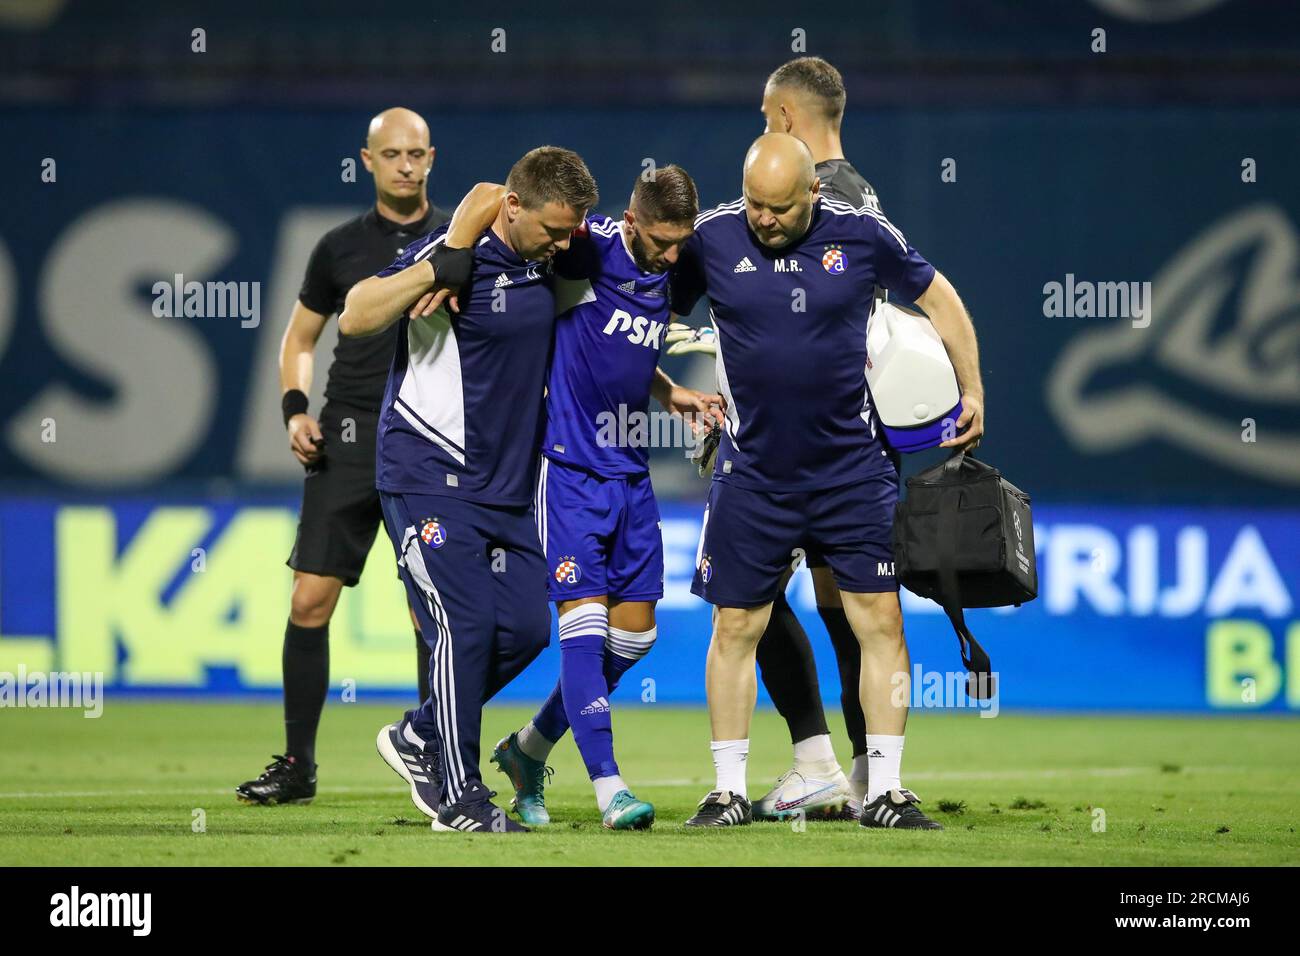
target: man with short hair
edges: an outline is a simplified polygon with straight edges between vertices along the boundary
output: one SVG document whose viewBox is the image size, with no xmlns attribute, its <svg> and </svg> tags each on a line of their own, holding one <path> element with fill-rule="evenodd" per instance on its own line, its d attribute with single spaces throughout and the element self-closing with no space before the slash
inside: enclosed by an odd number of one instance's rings
<svg viewBox="0 0 1300 956">
<path fill-rule="evenodd" d="M 610 423 L 633 421 L 645 416 L 651 394 L 670 412 L 695 416 L 721 403 L 721 397 L 681 388 L 656 369 L 669 317 L 667 290 L 669 274 L 692 230 L 699 203 L 693 181 L 682 168 L 668 164 L 638 178 L 622 220 L 592 215 L 555 262 L 559 316 L 547 397 L 547 422 L 536 507 L 540 534 L 551 572 L 547 583 L 559 617 L 561 676 L 552 694 L 530 722 L 498 743 L 492 758 L 515 786 L 514 808 L 531 826 L 549 823 L 543 792 L 550 750 L 570 727 L 594 788 L 604 827 L 617 830 L 646 829 L 654 823 L 654 806 L 632 794 L 615 761 L 611 717 L 611 697 L 626 671 L 649 652 L 656 640 L 655 603 L 662 597 L 664 566 L 660 516 L 650 479 L 647 441 L 611 433 Z"/>
<path fill-rule="evenodd" d="M 834 651 L 841 688 L 841 709 L 852 752 L 852 765 L 847 778 L 835 756 L 824 710 L 812 646 L 784 593 L 800 557 L 795 554 L 775 599 L 769 624 L 756 652 L 759 673 L 776 709 L 788 725 L 793 748 L 793 762 L 768 792 L 752 803 L 756 819 L 778 819 L 798 814 L 809 817 L 848 815 L 857 817 L 869 784 L 865 720 L 859 700 L 860 649 L 842 605 L 835 580 L 823 556 L 814 549 L 803 555 L 811 573 L 818 613 L 826 628 Z M 845 86 L 837 69 L 822 58 L 808 56 L 792 59 L 772 72 L 765 86 L 761 109 L 768 132 L 787 132 L 804 142 L 813 157 L 822 195 L 858 208 L 882 210 L 875 190 L 844 157 L 840 134 L 846 102 Z M 683 328 L 675 331 L 670 354 L 713 352 L 711 330 L 692 334 Z M 899 454 L 887 448 L 890 460 L 899 468 Z"/>
<path fill-rule="evenodd" d="M 377 451 L 377 481 L 386 522 L 412 603 L 432 652 L 431 698 L 379 732 L 376 745 L 387 763 L 410 784 L 413 803 L 431 818 L 435 832 L 506 832 L 526 830 L 493 805 L 478 768 L 482 706 L 535 658 L 549 641 L 545 562 L 531 510 L 543 424 L 543 392 L 555 320 L 551 257 L 570 245 L 571 235 L 597 200 L 596 183 L 576 152 L 543 146 L 524 155 L 512 168 L 492 226 L 475 239 L 470 249 L 448 247 L 446 227 L 412 244 L 390 267 L 352 288 L 339 326 L 345 335 L 372 335 L 398 323 L 397 345 L 381 415 Z M 464 288 L 456 300 L 425 314 L 422 298 L 437 285 Z M 415 317 L 404 314 L 416 302 Z"/>
<path fill-rule="evenodd" d="M 861 654 L 860 703 L 865 716 L 869 770 L 861 826 L 937 829 L 900 780 L 906 706 L 893 706 L 894 682 L 902 678 L 901 697 L 908 699 L 908 661 L 894 576 L 891 531 L 899 478 L 880 439 L 866 384 L 866 323 L 877 284 L 923 307 L 945 344 L 965 393 L 955 444 L 967 445 L 983 432 L 982 393 L 973 325 L 952 285 L 916 252 L 881 212 L 823 197 L 810 149 L 790 133 L 770 132 L 758 138 L 745 157 L 743 198 L 702 214 L 673 274 L 672 311 L 685 315 L 707 294 L 717 333 L 719 378 L 727 403 L 726 426 L 716 461 L 692 591 L 716 606 L 706 676 L 717 783 L 688 825 L 733 826 L 751 822 L 744 772 L 755 693 L 755 655 L 795 547 L 812 548 L 826 556 Z"/>
<path fill-rule="evenodd" d="M 240 802 L 264 805 L 311 802 L 316 792 L 316 734 L 329 686 L 329 623 L 343 588 L 357 585 L 383 516 L 375 486 L 375 445 L 379 411 L 396 339 L 395 330 L 367 339 L 340 337 L 331 362 L 319 421 L 307 412 L 316 343 L 330 315 L 341 313 L 349 289 L 393 260 L 409 243 L 447 220 L 446 214 L 428 202 L 427 184 L 435 153 L 426 121 L 413 111 L 399 107 L 382 111 L 371 120 L 360 156 L 375 182 L 376 202 L 367 212 L 329 231 L 315 246 L 281 346 L 280 369 L 283 408 L 290 449 L 306 471 L 298 533 L 288 563 L 293 570 L 291 607 L 282 649 L 286 746 L 259 777 L 235 788 Z M 417 678 L 421 701 L 428 696 L 429 654 L 417 627 Z"/>
</svg>

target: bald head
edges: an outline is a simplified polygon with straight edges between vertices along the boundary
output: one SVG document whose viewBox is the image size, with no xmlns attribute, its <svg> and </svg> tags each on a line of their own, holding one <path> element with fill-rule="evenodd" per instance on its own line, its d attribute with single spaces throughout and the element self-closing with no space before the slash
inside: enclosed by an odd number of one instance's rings
<svg viewBox="0 0 1300 956">
<path fill-rule="evenodd" d="M 754 141 L 746 155 L 743 168 L 743 184 L 747 216 L 752 230 L 765 245 L 776 247 L 787 245 L 803 235 L 811 221 L 812 205 L 819 195 L 820 185 L 810 151 L 802 141 L 788 133 L 773 132 L 762 135 Z"/>
<path fill-rule="evenodd" d="M 788 133 L 773 132 L 764 134 L 754 141 L 746 155 L 743 169 L 746 188 L 781 194 L 810 189 L 816 178 L 815 165 L 808 147 L 799 139 Z"/>
<path fill-rule="evenodd" d="M 406 108 L 394 107 L 383 111 L 372 118 L 368 127 L 366 145 L 361 151 L 361 156 L 367 170 L 374 176 L 377 194 L 381 203 L 400 216 L 413 215 L 427 205 L 427 180 L 434 157 L 428 125 L 420 115 Z"/>
<path fill-rule="evenodd" d="M 389 141 L 411 137 L 422 141 L 427 148 L 431 136 L 427 124 L 420 115 L 409 109 L 402 107 L 394 107 L 383 111 L 372 118 L 367 131 L 367 148 L 373 151 Z"/>
</svg>

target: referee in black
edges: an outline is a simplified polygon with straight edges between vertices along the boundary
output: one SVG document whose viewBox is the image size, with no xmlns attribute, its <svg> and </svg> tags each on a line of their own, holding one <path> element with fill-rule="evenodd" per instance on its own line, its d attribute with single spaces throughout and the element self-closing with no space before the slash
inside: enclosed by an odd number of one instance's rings
<svg viewBox="0 0 1300 956">
<path fill-rule="evenodd" d="M 380 113 L 372 119 L 360 158 L 374 179 L 377 198 L 374 207 L 326 233 L 314 249 L 281 346 L 280 367 L 283 412 L 291 451 L 306 469 L 299 527 L 288 565 L 293 569 L 291 608 L 282 646 L 286 746 L 259 777 L 235 788 L 240 802 L 265 805 L 310 802 L 316 791 L 315 737 L 329 685 L 328 625 L 343 587 L 357 584 L 376 533 L 383 520 L 375 484 L 375 450 L 378 416 L 396 343 L 397 323 L 385 333 L 367 337 L 340 336 L 329 371 L 319 420 L 309 415 L 307 394 L 313 373 L 315 347 L 327 320 L 341 312 L 350 287 L 388 266 L 411 240 L 424 236 L 450 218 L 427 201 L 427 181 L 435 157 L 427 124 L 417 113 L 398 107 Z M 427 698 L 429 650 L 416 629 L 420 701 Z"/>
</svg>

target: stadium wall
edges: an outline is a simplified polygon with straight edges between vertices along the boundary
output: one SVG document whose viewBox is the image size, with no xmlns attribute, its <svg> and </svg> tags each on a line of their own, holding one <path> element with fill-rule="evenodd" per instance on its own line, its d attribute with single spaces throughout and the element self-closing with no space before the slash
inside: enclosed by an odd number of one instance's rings
<svg viewBox="0 0 1300 956">
<path fill-rule="evenodd" d="M 1295 506 L 1300 494 L 1300 359 L 1296 351 L 1295 280 L 1300 247 L 1300 109 L 1181 109 L 919 110 L 849 114 L 845 150 L 878 191 L 888 215 L 953 281 L 971 310 L 980 335 L 990 420 L 986 453 L 1033 496 L 1065 502 Z M 128 113 L 74 108 L 0 111 L 14 148 L 0 156 L 4 181 L 29 184 L 0 204 L 0 483 L 65 489 L 148 490 L 170 482 L 294 483 L 301 474 L 285 448 L 278 404 L 276 350 L 310 250 L 321 233 L 370 202 L 373 188 L 362 168 L 347 182 L 367 118 L 365 113 L 153 109 Z M 696 176 L 706 205 L 738 196 L 742 154 L 762 123 L 754 109 L 581 109 L 458 113 L 424 102 L 438 149 L 432 190 L 435 201 L 450 206 L 480 178 L 501 179 L 522 151 L 545 141 L 574 146 L 586 156 L 602 187 L 601 210 L 617 216 L 646 159 L 681 162 Z M 257 296 L 258 316 L 157 317 L 154 284 L 233 281 Z M 713 380 L 710 360 L 668 359 L 670 372 L 703 387 Z M 690 494 L 691 478 L 670 468 L 659 483 L 662 494 Z M 318 352 L 317 393 L 323 384 L 332 326 Z M 46 159 L 54 162 L 54 181 L 41 181 Z"/>
</svg>

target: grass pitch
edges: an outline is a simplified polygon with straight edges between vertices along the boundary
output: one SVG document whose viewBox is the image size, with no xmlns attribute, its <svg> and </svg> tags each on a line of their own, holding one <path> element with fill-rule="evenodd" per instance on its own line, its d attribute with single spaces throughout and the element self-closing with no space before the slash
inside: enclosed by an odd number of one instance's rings
<svg viewBox="0 0 1300 956">
<path fill-rule="evenodd" d="M 903 777 L 946 832 L 864 831 L 849 823 L 765 823 L 728 831 L 689 831 L 681 825 L 713 782 L 704 710 L 630 705 L 614 713 L 620 767 L 638 795 L 655 803 L 659 818 L 650 833 L 604 831 L 572 740 L 561 741 L 551 761 L 557 772 L 547 798 L 555 822 L 544 831 L 509 837 L 435 834 L 372 746 L 378 727 L 398 716 L 401 706 L 332 703 L 326 708 L 319 750 L 321 790 L 311 806 L 249 807 L 236 803 L 232 787 L 255 774 L 282 745 L 279 704 L 110 701 L 97 721 L 66 710 L 0 711 L 0 865 L 810 865 L 1272 865 L 1300 863 L 1300 723 L 1293 719 L 1048 716 L 917 713 L 910 722 Z M 777 714 L 761 710 L 755 721 L 749 776 L 752 797 L 760 795 L 786 766 L 789 739 Z M 485 717 L 483 751 L 530 716 L 531 708 L 491 707 Z M 508 801 L 506 780 L 485 760 L 485 781 Z"/>
</svg>

